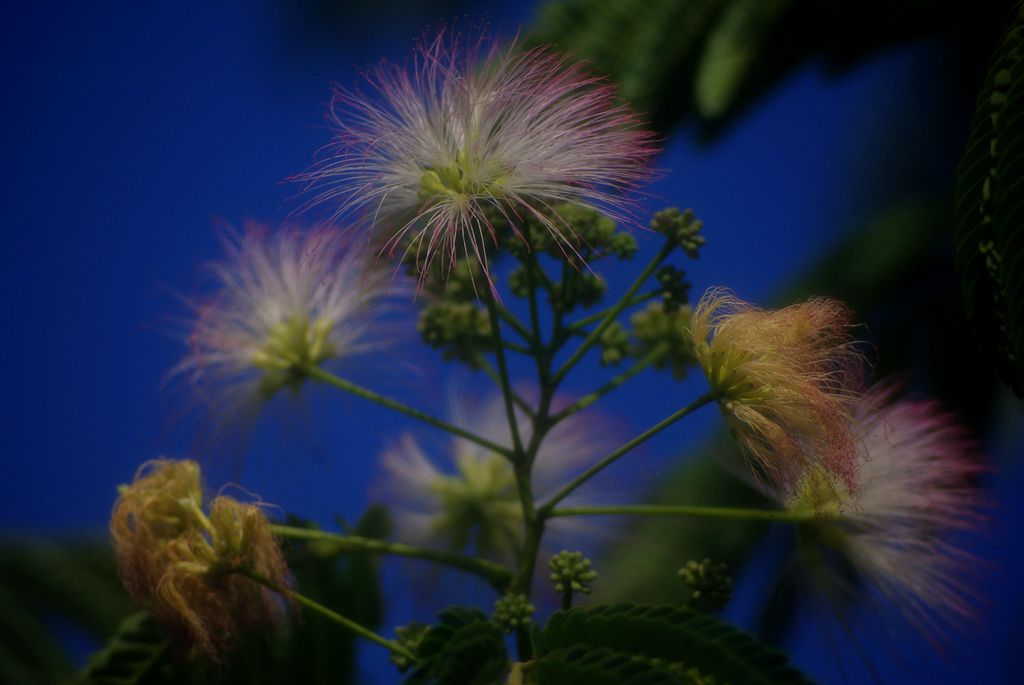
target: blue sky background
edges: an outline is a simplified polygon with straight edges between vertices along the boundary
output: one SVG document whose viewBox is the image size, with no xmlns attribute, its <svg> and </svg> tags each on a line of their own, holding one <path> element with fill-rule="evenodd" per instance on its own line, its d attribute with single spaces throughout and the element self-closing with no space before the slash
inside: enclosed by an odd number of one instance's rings
<svg viewBox="0 0 1024 685">
<path fill-rule="evenodd" d="M 0 533 L 102 532 L 119 482 L 128 480 L 140 462 L 161 455 L 186 457 L 194 450 L 196 421 L 181 420 L 184 396 L 163 380 L 183 353 L 180 295 L 201 292 L 200 266 L 222 255 L 215 231 L 218 223 L 280 222 L 299 206 L 285 178 L 306 168 L 329 135 L 321 123 L 330 83 L 355 84 L 358 70 L 386 57 L 402 62 L 415 37 L 441 20 L 484 21 L 508 34 L 532 18 L 535 3 L 456 3 L 437 10 L 408 1 L 361 8 L 337 24 L 320 26 L 301 3 L 32 3 L 6 12 L 0 58 L 7 95 L 0 140 L 4 152 L 0 305 L 9 325 L 0 342 L 6 368 L 0 397 L 6 494 L 0 501 Z M 950 190 L 971 107 L 947 84 L 941 47 L 924 42 L 881 54 L 835 80 L 812 64 L 797 72 L 712 147 L 702 149 L 683 131 L 671 138 L 658 162 L 666 175 L 652 187 L 651 210 L 670 204 L 692 207 L 705 223 L 709 247 L 688 269 L 697 292 L 710 285 L 727 284 L 746 299 L 764 302 L 837 240 L 900 196 Z M 354 520 L 366 506 L 380 448 L 414 425 L 356 399 L 313 388 L 298 405 L 273 407 L 257 429 L 243 467 L 221 462 L 207 476 L 212 484 L 234 479 L 288 510 L 326 522 L 336 513 Z M 1024 667 L 1015 644 L 1024 627 L 1021 591 L 1013 581 L 1020 569 L 1021 506 L 1013 501 L 1021 483 L 1020 468 L 1005 456 L 1019 440 L 1019 406 L 998 421 L 1006 430 L 992 451 L 1001 468 L 994 495 L 1002 507 L 985 553 L 994 566 L 990 603 L 982 625 L 942 662 L 927 653 L 912 659 L 931 682 L 1007 682 Z M 353 379 L 426 408 L 441 410 L 453 381 L 476 387 L 469 374 L 416 347 L 414 312 L 409 305 L 388 351 L 347 369 Z M 680 384 L 651 372 L 601 405 L 635 434 L 702 391 L 697 379 Z M 666 465 L 718 424 L 710 409 L 660 436 L 617 466 L 622 477 L 640 485 L 656 482 Z M 826 652 L 810 633 L 795 648 L 798 662 L 833 683 Z M 389 569 L 394 623 L 419 610 L 402 592 L 403 572 Z M 366 653 L 366 683 L 387 683 L 394 677 L 372 647 Z M 568 389 L 579 394 L 599 384 L 596 363 L 572 375 Z M 613 288 L 630 280 L 629 267 L 606 272 Z M 878 159 L 879 141 L 897 143 L 898 154 Z M 640 235 L 643 253 L 654 252 L 658 242 Z M 852 683 L 866 676 L 856 668 L 849 672 Z"/>
</svg>

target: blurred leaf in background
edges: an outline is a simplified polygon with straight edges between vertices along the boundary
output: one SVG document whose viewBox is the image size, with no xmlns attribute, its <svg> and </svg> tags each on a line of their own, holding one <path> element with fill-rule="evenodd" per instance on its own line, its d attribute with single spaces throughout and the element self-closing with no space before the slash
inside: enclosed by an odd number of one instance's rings
<svg viewBox="0 0 1024 685">
<path fill-rule="evenodd" d="M 993 35 L 999 31 L 1009 3 L 1004 0 L 986 0 L 976 3 L 930 2 L 923 0 L 869 0 L 862 2 L 827 0 L 559 0 L 544 5 L 529 35 L 534 43 L 554 45 L 592 62 L 596 72 L 608 75 L 619 84 L 624 98 L 649 117 L 656 129 L 666 133 L 692 118 L 699 122 L 702 135 L 709 140 L 723 133 L 730 122 L 808 60 L 818 58 L 834 74 L 885 48 L 925 37 L 944 35 L 956 44 L 958 66 L 973 74 L 984 62 Z"/>
</svg>

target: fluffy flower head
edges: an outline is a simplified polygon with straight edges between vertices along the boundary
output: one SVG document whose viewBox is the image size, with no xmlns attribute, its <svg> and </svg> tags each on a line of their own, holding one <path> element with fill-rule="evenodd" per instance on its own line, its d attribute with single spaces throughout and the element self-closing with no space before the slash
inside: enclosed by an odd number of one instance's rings
<svg viewBox="0 0 1024 685">
<path fill-rule="evenodd" d="M 899 612 L 930 639 L 937 642 L 944 624 L 971 616 L 974 593 L 964 575 L 973 558 L 957 546 L 950 534 L 974 532 L 983 521 L 983 503 L 976 480 L 984 470 L 963 427 L 932 403 L 891 402 L 891 389 L 872 389 L 855 415 L 854 430 L 858 453 L 856 479 L 849 489 L 821 468 L 812 468 L 780 497 L 789 510 L 815 512 L 815 518 L 803 528 L 814 552 L 811 557 L 830 589 L 848 592 L 853 587 L 867 592 Z"/>
<path fill-rule="evenodd" d="M 322 228 L 306 232 L 286 228 L 272 234 L 262 227 L 250 226 L 245 234 L 227 242 L 227 259 L 210 267 L 220 291 L 214 299 L 198 304 L 189 341 L 190 353 L 175 370 L 188 374 L 193 381 L 216 390 L 231 402 L 256 397 L 267 398 L 283 387 L 298 388 L 305 376 L 304 368 L 361 352 L 368 346 L 371 310 L 384 294 L 388 276 L 379 270 L 368 269 L 363 254 L 346 243 L 338 231 Z"/>
<path fill-rule="evenodd" d="M 694 355 L 719 398 L 719 406 L 737 440 L 760 472 L 782 485 L 805 472 L 812 463 L 821 465 L 849 486 L 856 469 L 856 452 L 850 426 L 850 406 L 860 387 L 862 358 L 853 350 L 848 332 L 851 318 L 848 308 L 834 300 L 819 298 L 777 310 L 763 310 L 742 301 L 723 289 L 711 289 L 704 294 L 693 312 L 690 323 Z"/>
<path fill-rule="evenodd" d="M 162 459 L 144 463 L 131 485 L 122 486 L 113 510 L 110 527 L 121 578 L 131 597 L 163 624 L 216 659 L 230 645 L 242 626 L 265 625 L 274 622 L 281 612 L 282 601 L 259 584 L 234 572 L 242 568 L 284 587 L 289 584 L 287 566 L 260 507 L 225 496 L 215 497 L 209 505 L 209 515 L 203 511 L 199 467 L 194 461 L 175 461 Z"/>
<path fill-rule="evenodd" d="M 502 216 L 515 230 L 528 215 L 538 220 L 570 251 L 573 239 L 565 222 L 540 210 L 563 201 L 593 207 L 615 218 L 629 218 L 627 193 L 649 177 L 648 161 L 655 150 L 652 135 L 640 128 L 637 117 L 616 101 L 614 90 L 602 80 L 586 74 L 579 64 L 543 48 L 519 49 L 515 44 L 504 46 L 483 36 L 471 45 L 444 31 L 420 46 L 409 70 L 384 64 L 366 76 L 376 98 L 336 89 L 328 115 L 337 132 L 328 156 L 300 178 L 317 191 L 311 202 L 339 202 L 339 214 L 365 209 L 386 250 L 415 250 L 417 264 L 425 269 L 439 252 L 452 260 L 460 252 L 477 258 L 486 270 L 486 246 L 497 238 L 490 216 Z"/>
<path fill-rule="evenodd" d="M 407 434 L 383 454 L 384 481 L 381 490 L 395 502 L 395 524 L 398 538 L 411 541 L 429 540 L 435 545 L 455 550 L 470 548 L 485 556 L 508 560 L 520 545 L 523 526 L 521 507 L 511 464 L 506 457 L 463 438 L 454 438 L 440 457 L 432 457 L 416 438 Z M 546 435 L 536 456 L 532 481 L 535 498 L 543 498 L 551 494 L 598 457 L 614 447 L 609 433 L 586 417 L 576 415 L 560 423 Z M 503 397 L 499 394 L 478 403 L 463 395 L 453 398 L 452 421 L 457 425 L 469 427 L 478 435 L 500 445 L 512 445 Z M 556 519 L 549 523 L 552 533 L 567 532 L 574 522 L 569 519 Z M 518 423 L 524 441 L 530 441 L 529 418 L 520 414 Z"/>
</svg>

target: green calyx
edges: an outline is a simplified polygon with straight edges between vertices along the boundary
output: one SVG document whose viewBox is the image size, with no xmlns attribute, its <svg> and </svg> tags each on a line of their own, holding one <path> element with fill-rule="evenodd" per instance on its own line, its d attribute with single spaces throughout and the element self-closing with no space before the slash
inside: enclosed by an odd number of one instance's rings
<svg viewBox="0 0 1024 685">
<path fill-rule="evenodd" d="M 298 388 L 305 376 L 301 368 L 306 365 L 317 365 L 335 355 L 336 351 L 330 341 L 333 322 L 321 316 L 311 322 L 305 314 L 293 316 L 272 326 L 268 332 L 263 347 L 254 352 L 251 359 L 252 364 L 265 372 L 259 388 L 269 396 L 284 386 Z"/>
</svg>

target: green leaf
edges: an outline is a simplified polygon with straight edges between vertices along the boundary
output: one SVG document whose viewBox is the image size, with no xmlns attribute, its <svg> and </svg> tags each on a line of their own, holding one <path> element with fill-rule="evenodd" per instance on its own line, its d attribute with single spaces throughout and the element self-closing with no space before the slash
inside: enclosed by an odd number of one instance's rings
<svg viewBox="0 0 1024 685">
<path fill-rule="evenodd" d="M 116 634 L 111 638 L 104 649 L 94 655 L 80 675 L 78 685 L 131 685 L 140 683 L 167 654 L 170 641 L 163 631 L 147 613 L 137 613 L 124 620 Z"/>
<path fill-rule="evenodd" d="M 472 608 L 452 607 L 440 613 L 438 624 L 430 628 L 417 650 L 421 663 L 410 675 L 408 683 L 443 685 L 492 685 L 501 681 L 508 667 L 508 658 L 503 634 L 498 626 L 492 622 L 480 611 Z"/>
<path fill-rule="evenodd" d="M 995 55 L 979 97 L 966 150 L 959 166 L 956 193 L 956 229 L 957 267 L 960 272 L 965 309 L 978 338 L 984 356 L 992 359 L 998 373 L 1020 398 L 1024 395 L 1024 64 L 1024 2 L 1017 6 L 1012 23 Z"/>
<path fill-rule="evenodd" d="M 618 650 L 577 645 L 568 648 L 556 650 L 538 661 L 536 666 L 537 684 L 545 685 L 689 685 L 692 681 L 666 663 Z"/>
<path fill-rule="evenodd" d="M 707 41 L 697 71 L 695 87 L 696 102 L 699 112 L 708 119 L 722 116 L 734 103 L 737 94 L 747 78 L 772 28 L 781 18 L 794 0 L 739 0 L 731 3 Z"/>
<path fill-rule="evenodd" d="M 547 657 L 564 662 L 566 655 L 562 650 L 585 647 L 595 650 L 606 649 L 620 655 L 628 654 L 638 663 L 645 662 L 656 666 L 666 665 L 681 675 L 694 668 L 702 679 L 712 678 L 719 683 L 742 683 L 746 685 L 806 685 L 811 681 L 790 666 L 785 656 L 767 645 L 715 618 L 688 608 L 665 605 L 648 606 L 623 604 L 556 612 L 543 629 L 534 632 L 534 646 L 540 658 L 538 669 Z M 644 676 L 660 683 L 665 675 L 658 670 Z M 582 655 L 573 652 L 575 661 L 583 660 Z M 611 653 L 601 651 L 602 658 L 611 658 Z"/>
<path fill-rule="evenodd" d="M 919 0 L 863 0 L 857 3 L 811 0 L 556 0 L 544 4 L 530 32 L 530 44 L 552 44 L 590 62 L 596 71 L 618 82 L 622 97 L 650 119 L 655 130 L 668 131 L 698 114 L 704 137 L 720 135 L 726 126 L 785 78 L 814 58 L 835 72 L 895 43 L 940 34 L 954 35 L 966 45 L 985 41 L 1004 0 L 991 0 L 974 3 L 930 3 Z"/>
</svg>

